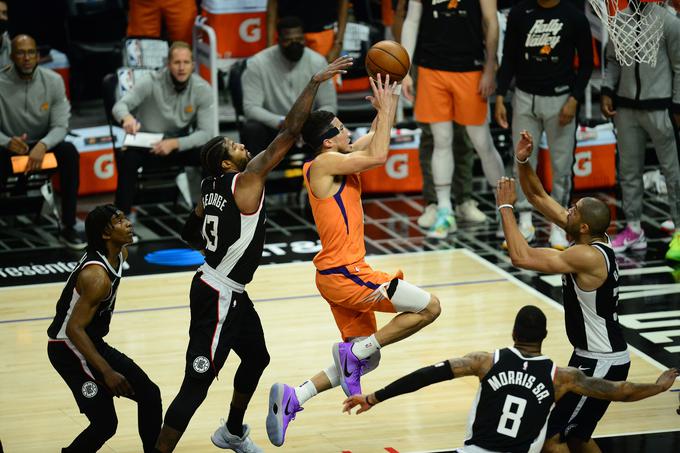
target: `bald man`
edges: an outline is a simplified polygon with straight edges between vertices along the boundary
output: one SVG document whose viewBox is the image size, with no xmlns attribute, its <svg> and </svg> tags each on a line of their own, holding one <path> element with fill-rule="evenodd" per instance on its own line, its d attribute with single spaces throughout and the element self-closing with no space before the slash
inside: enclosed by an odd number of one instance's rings
<svg viewBox="0 0 680 453">
<path fill-rule="evenodd" d="M 12 63 L 0 70 L 0 188 L 4 187 L 8 177 L 12 172 L 11 156 L 28 156 L 28 161 L 24 173 L 40 171 L 46 152 L 54 153 L 61 178 L 61 221 L 59 238 L 67 247 L 81 251 L 86 245 L 83 235 L 75 230 L 76 208 L 79 179 L 79 154 L 72 144 L 64 141 L 67 131 L 70 114 L 70 105 L 66 97 L 63 79 L 55 72 L 38 66 L 39 55 L 35 40 L 27 35 L 18 35 L 12 40 L 11 53 Z"/>
</svg>

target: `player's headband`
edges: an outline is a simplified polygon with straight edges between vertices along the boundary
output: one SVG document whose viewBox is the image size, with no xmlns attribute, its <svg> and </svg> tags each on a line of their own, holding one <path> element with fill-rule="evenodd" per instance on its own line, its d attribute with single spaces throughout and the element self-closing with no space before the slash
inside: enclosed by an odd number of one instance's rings
<svg viewBox="0 0 680 453">
<path fill-rule="evenodd" d="M 336 136 L 340 133 L 340 129 L 336 127 L 333 126 L 323 134 L 316 139 L 313 143 L 310 143 L 310 147 L 311 146 L 316 150 L 320 147 L 324 140 L 332 138 Z"/>
</svg>

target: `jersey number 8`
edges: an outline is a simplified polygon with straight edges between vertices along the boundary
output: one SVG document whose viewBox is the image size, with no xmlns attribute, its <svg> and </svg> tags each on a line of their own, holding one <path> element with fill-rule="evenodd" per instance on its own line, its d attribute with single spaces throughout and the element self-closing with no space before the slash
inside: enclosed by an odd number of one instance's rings
<svg viewBox="0 0 680 453">
<path fill-rule="evenodd" d="M 516 438 L 520 427 L 521 419 L 525 410 L 527 402 L 525 399 L 516 397 L 508 394 L 504 403 L 502 415 L 497 428 L 497 432 L 504 435 L 514 438 Z M 517 406 L 513 412 L 513 404 Z M 507 426 L 509 421 L 511 422 L 509 427 Z"/>
</svg>

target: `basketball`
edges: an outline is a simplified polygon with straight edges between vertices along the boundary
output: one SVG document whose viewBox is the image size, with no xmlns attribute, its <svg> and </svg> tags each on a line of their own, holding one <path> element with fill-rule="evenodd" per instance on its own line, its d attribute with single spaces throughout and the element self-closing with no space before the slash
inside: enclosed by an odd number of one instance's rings
<svg viewBox="0 0 680 453">
<path fill-rule="evenodd" d="M 375 80 L 379 72 L 384 80 L 384 76 L 389 75 L 391 81 L 401 82 L 403 78 L 407 75 L 410 67 L 410 59 L 407 51 L 402 45 L 394 41 L 388 40 L 383 40 L 372 46 L 368 51 L 365 61 L 365 66 L 369 76 Z"/>
</svg>

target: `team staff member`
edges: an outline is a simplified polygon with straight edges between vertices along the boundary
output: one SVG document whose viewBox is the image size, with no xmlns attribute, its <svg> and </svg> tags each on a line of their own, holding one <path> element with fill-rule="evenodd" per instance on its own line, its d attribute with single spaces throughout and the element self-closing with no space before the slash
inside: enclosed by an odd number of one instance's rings
<svg viewBox="0 0 680 453">
<path fill-rule="evenodd" d="M 578 104 L 582 99 L 593 68 L 592 38 L 589 24 L 583 12 L 576 9 L 569 1 L 557 0 L 525 0 L 512 8 L 508 17 L 502 62 L 498 74 L 498 84 L 495 108 L 495 119 L 502 128 L 508 128 L 507 114 L 504 99 L 513 79 L 517 82 L 513 102 L 512 132 L 514 144 L 519 142 L 521 131 L 526 130 L 537 139 L 533 146 L 538 146 L 538 139 L 545 130 L 550 151 L 553 180 L 552 196 L 561 205 L 565 206 L 569 203 L 574 155 L 576 118 Z M 530 204 L 520 189 L 518 193 L 519 227 L 525 239 L 530 242 L 535 235 Z M 549 244 L 554 248 L 565 249 L 568 245 L 564 230 L 552 224 Z M 538 149 L 533 149 L 530 165 L 536 169 Z M 575 55 L 579 57 L 579 66 L 577 70 L 572 69 Z"/>
<path fill-rule="evenodd" d="M 70 116 L 70 105 L 66 97 L 63 79 L 53 71 L 38 66 L 39 56 L 35 40 L 27 35 L 18 35 L 12 41 L 12 52 L 11 56 L 13 63 L 0 71 L 0 187 L 4 186 L 7 179 L 12 173 L 11 156 L 16 155 L 28 155 L 27 172 L 40 170 L 45 154 L 49 151 L 55 154 L 61 179 L 61 223 L 59 238 L 66 246 L 76 250 L 82 250 L 87 245 L 81 234 L 75 230 L 77 197 L 79 184 L 79 153 L 72 144 L 64 141 Z"/>
<path fill-rule="evenodd" d="M 267 46 L 274 45 L 276 25 L 279 18 L 286 17 L 298 17 L 302 20 L 306 44 L 311 49 L 326 57 L 328 62 L 332 62 L 339 56 L 342 49 L 344 37 L 348 16 L 349 0 L 267 0 Z"/>
<path fill-rule="evenodd" d="M 193 73 L 193 59 L 190 47 L 184 42 L 174 42 L 169 49 L 167 67 L 149 75 L 141 80 L 113 106 L 112 114 L 121 124 L 127 134 L 142 132 L 162 133 L 164 137 L 150 149 L 146 148 L 128 147 L 120 152 L 117 157 L 118 173 L 118 183 L 116 193 L 116 205 L 126 214 L 130 212 L 135 194 L 138 168 L 151 162 L 189 166 L 200 166 L 200 147 L 209 140 L 213 132 L 212 119 L 214 101 L 209 84 L 198 75 Z"/>
</svg>

